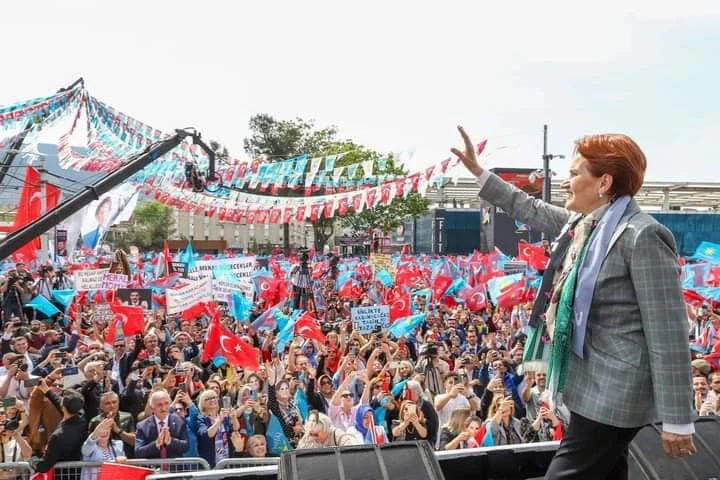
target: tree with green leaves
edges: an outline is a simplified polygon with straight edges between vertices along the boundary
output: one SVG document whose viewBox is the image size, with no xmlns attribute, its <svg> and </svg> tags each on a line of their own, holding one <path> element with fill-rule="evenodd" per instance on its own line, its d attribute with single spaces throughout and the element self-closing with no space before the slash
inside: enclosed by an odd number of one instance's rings
<svg viewBox="0 0 720 480">
<path fill-rule="evenodd" d="M 273 162 L 279 161 L 305 154 L 314 157 L 332 149 L 336 142 L 337 131 L 336 127 L 317 128 L 313 120 L 309 121 L 298 118 L 291 120 L 278 120 L 267 114 L 257 114 L 250 119 L 249 126 L 251 135 L 244 139 L 244 147 L 247 154 L 253 157 L 264 156 L 266 161 Z M 313 223 L 313 231 L 317 250 L 321 251 L 333 231 L 332 221 L 323 219 Z M 289 251 L 289 224 L 283 224 L 283 239 L 285 251 Z M 286 191 L 285 195 L 302 197 L 303 192 Z"/>
<path fill-rule="evenodd" d="M 251 136 L 245 139 L 244 143 L 246 152 L 253 156 L 264 155 L 268 161 L 278 161 L 304 154 L 313 157 L 340 155 L 334 167 L 341 167 L 372 160 L 377 171 L 377 162 L 381 157 L 380 153 L 356 144 L 350 140 L 337 140 L 337 128 L 333 127 L 318 129 L 312 121 L 306 121 L 299 118 L 289 121 L 277 120 L 265 113 L 251 117 L 250 124 Z M 402 223 L 403 219 L 409 216 L 416 218 L 427 212 L 429 202 L 421 196 L 414 193 L 403 199 L 396 198 L 387 206 L 379 206 L 375 209 L 366 209 L 359 214 L 350 210 L 342 220 L 343 225 L 359 232 L 368 233 L 375 229 L 381 229 L 385 234 Z M 312 223 L 316 251 L 321 251 L 334 232 L 335 218 L 328 219 L 322 217 Z M 372 175 L 403 175 L 407 173 L 390 157 L 386 162 L 385 171 L 362 172 L 359 168 L 355 175 L 355 180 Z M 284 233 L 285 249 L 289 249 L 289 228 L 286 223 Z M 289 190 L 284 195 L 302 196 L 304 192 L 293 192 Z"/>
<path fill-rule="evenodd" d="M 174 232 L 173 221 L 171 211 L 169 207 L 160 202 L 154 200 L 143 203 L 136 207 L 133 213 L 134 226 L 131 231 L 127 232 L 120 236 L 116 246 L 127 251 L 130 245 L 137 246 L 141 251 L 152 249 L 158 250 L 162 249 L 164 241 L 168 239 Z"/>
</svg>

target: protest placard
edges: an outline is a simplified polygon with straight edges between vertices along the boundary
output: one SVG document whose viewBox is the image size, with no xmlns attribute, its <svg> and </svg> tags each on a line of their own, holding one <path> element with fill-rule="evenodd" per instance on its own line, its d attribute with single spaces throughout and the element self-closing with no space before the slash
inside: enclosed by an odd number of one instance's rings
<svg viewBox="0 0 720 480">
<path fill-rule="evenodd" d="M 95 290 L 103 288 L 102 286 L 104 275 L 108 272 L 108 268 L 101 269 L 91 269 L 79 270 L 74 273 L 74 285 L 76 290 Z"/>
<path fill-rule="evenodd" d="M 379 305 L 377 306 L 356 307 L 351 309 L 351 317 L 353 330 L 363 334 L 370 333 L 379 328 L 384 331 L 389 325 L 389 305 Z"/>
<path fill-rule="evenodd" d="M 102 304 L 94 304 L 93 309 L 92 318 L 95 322 L 106 325 L 113 320 L 114 315 L 108 303 L 104 303 Z"/>
<path fill-rule="evenodd" d="M 102 289 L 114 289 L 123 288 L 127 287 L 129 280 L 128 276 L 124 274 L 104 273 L 102 281 Z"/>
<path fill-rule="evenodd" d="M 387 254 L 378 254 L 374 253 L 370 255 L 370 263 L 372 267 L 374 273 L 380 270 L 386 270 L 394 277 L 396 270 L 393 264 L 391 255 Z"/>
<path fill-rule="evenodd" d="M 213 300 L 213 289 L 212 278 L 206 277 L 198 280 L 190 281 L 186 284 L 180 287 L 166 290 L 166 306 L 168 314 L 174 314 L 179 313 L 189 308 L 199 302 L 205 302 Z"/>
<path fill-rule="evenodd" d="M 184 278 L 188 278 L 188 263 L 183 262 L 170 261 L 172 262 L 168 262 L 168 267 L 169 273 L 173 273 L 180 274 Z"/>
<path fill-rule="evenodd" d="M 215 300 L 221 302 L 230 303 L 233 290 L 234 291 L 239 291 L 243 293 L 246 298 L 253 299 L 254 289 L 252 284 L 248 282 L 244 283 L 235 282 L 231 282 L 224 280 L 212 280 L 213 290 L 213 295 Z"/>
</svg>

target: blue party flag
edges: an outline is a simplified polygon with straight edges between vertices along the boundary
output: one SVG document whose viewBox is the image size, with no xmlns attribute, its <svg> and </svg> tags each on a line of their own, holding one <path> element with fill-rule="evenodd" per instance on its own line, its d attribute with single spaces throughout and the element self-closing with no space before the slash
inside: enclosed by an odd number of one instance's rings
<svg viewBox="0 0 720 480">
<path fill-rule="evenodd" d="M 397 338 L 404 337 L 410 335 L 413 331 L 424 323 L 427 317 L 427 313 L 423 313 L 397 319 L 388 329 L 391 334 Z"/>
<path fill-rule="evenodd" d="M 292 448 L 286 436 L 278 419 L 272 414 L 270 414 L 270 420 L 269 420 L 266 432 L 267 450 L 270 455 L 278 457 L 284 452 L 291 450 Z"/>
<path fill-rule="evenodd" d="M 232 314 L 237 322 L 244 322 L 248 320 L 250 312 L 252 306 L 252 302 L 248 299 L 245 296 L 242 292 L 237 291 L 233 291 L 231 295 Z"/>
<path fill-rule="evenodd" d="M 710 242 L 704 241 L 697 246 L 693 259 L 698 260 L 705 260 L 712 263 L 720 263 L 720 244 Z"/>
<path fill-rule="evenodd" d="M 63 306 L 66 311 L 76 294 L 76 290 L 72 289 L 67 289 L 63 290 L 52 290 L 52 298 Z"/>
<path fill-rule="evenodd" d="M 38 295 L 29 301 L 26 305 L 27 307 L 31 307 L 49 317 L 61 313 L 59 309 L 42 295 Z"/>
</svg>

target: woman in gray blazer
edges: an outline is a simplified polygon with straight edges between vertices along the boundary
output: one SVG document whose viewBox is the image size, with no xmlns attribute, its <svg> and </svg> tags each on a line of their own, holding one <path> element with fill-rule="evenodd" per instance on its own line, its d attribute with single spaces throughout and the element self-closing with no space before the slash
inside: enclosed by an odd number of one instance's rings
<svg viewBox="0 0 720 480">
<path fill-rule="evenodd" d="M 641 427 L 655 421 L 663 422 L 662 445 L 668 456 L 677 457 L 695 454 L 692 418 L 692 395 L 685 310 L 674 238 L 669 230 L 641 210 L 633 198 L 642 185 L 646 168 L 645 155 L 633 140 L 622 134 L 593 135 L 581 138 L 576 143 L 569 178 L 561 184 L 568 194 L 565 208 L 554 206 L 526 194 L 480 166 L 477 160 L 475 148 L 466 132 L 459 127 L 466 148 L 451 150 L 477 179 L 481 197 L 523 222 L 556 239 L 530 319 L 531 330 L 525 352 L 528 366 L 544 359 L 548 370 L 548 387 L 557 402 L 566 405 L 571 412 L 570 424 L 545 478 L 627 479 L 627 447 Z"/>
</svg>

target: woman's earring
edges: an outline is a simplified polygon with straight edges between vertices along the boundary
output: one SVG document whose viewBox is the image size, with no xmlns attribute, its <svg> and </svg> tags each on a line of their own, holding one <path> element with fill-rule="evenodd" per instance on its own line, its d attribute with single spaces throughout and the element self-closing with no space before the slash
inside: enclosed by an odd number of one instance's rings
<svg viewBox="0 0 720 480">
<path fill-rule="evenodd" d="M 599 192 L 598 193 L 598 198 L 601 199 L 603 198 L 603 194 Z"/>
</svg>

